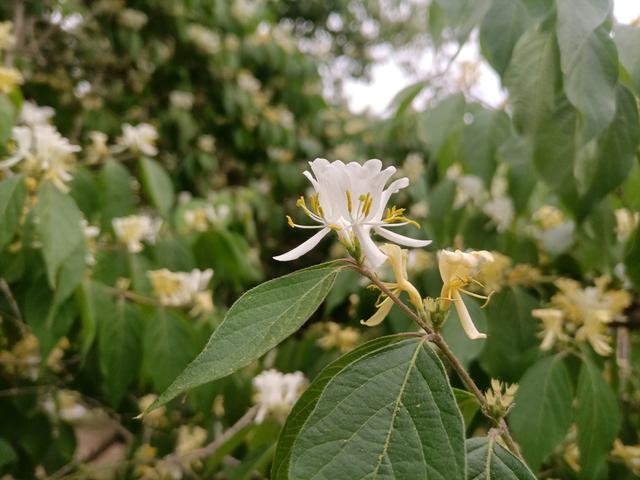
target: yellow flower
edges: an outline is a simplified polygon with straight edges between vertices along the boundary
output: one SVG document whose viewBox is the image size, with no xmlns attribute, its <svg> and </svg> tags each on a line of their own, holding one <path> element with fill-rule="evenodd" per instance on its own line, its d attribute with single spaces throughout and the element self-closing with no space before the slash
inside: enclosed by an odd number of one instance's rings
<svg viewBox="0 0 640 480">
<path fill-rule="evenodd" d="M 611 452 L 611 456 L 621 459 L 625 464 L 636 476 L 640 476 L 640 445 L 624 445 L 619 438 L 614 441 L 614 447 Z"/>
<path fill-rule="evenodd" d="M 491 253 L 493 260 L 492 261 L 482 262 L 479 268 L 478 279 L 489 291 L 498 291 L 505 285 L 507 278 L 507 273 L 511 266 L 511 259 L 507 256 L 493 250 Z"/>
<path fill-rule="evenodd" d="M 561 224 L 564 222 L 564 216 L 562 212 L 557 208 L 553 206 L 549 205 L 544 205 L 537 210 L 533 215 L 533 219 L 539 223 L 543 230 L 548 230 Z"/>
<path fill-rule="evenodd" d="M 565 341 L 570 337 L 563 331 L 564 317 L 563 311 L 555 308 L 546 308 L 542 309 L 534 309 L 532 312 L 532 316 L 540 319 L 543 323 L 543 330 L 542 332 L 543 340 L 540 346 L 541 350 L 549 350 L 554 345 L 557 340 Z"/>
<path fill-rule="evenodd" d="M 407 268 L 407 251 L 394 244 L 385 244 L 380 246 L 380 250 L 387 256 L 387 260 L 391 266 L 395 277 L 395 282 L 385 284 L 395 295 L 399 295 L 403 291 L 407 293 L 412 304 L 417 308 L 422 308 L 422 299 L 418 291 L 408 279 Z M 379 309 L 366 321 L 361 321 L 361 323 L 370 327 L 380 324 L 386 317 L 393 305 L 393 300 L 387 296 L 381 301 L 379 300 L 375 306 Z"/>
<path fill-rule="evenodd" d="M 318 339 L 317 343 L 321 348 L 326 349 L 336 348 L 342 353 L 352 350 L 357 345 L 360 339 L 360 332 L 352 327 L 342 327 L 337 323 L 329 321 L 324 324 L 326 331 L 324 335 Z"/>
<path fill-rule="evenodd" d="M 8 67 L 0 67 L 0 92 L 6 94 L 10 93 L 15 87 L 23 83 L 23 78 L 20 72 L 14 68 Z"/>
<path fill-rule="evenodd" d="M 596 353 L 602 356 L 607 356 L 611 354 L 612 348 L 610 344 L 611 338 L 606 333 L 609 324 L 612 320 L 611 314 L 606 310 L 595 310 L 587 313 L 583 320 L 583 324 L 576 333 L 576 340 L 581 341 L 588 341 L 591 345 Z"/>
<path fill-rule="evenodd" d="M 13 28 L 13 23 L 10 21 L 0 22 L 0 50 L 11 48 L 15 43 L 15 37 L 12 32 Z"/>
<path fill-rule="evenodd" d="M 469 252 L 442 250 L 438 252 L 439 269 L 443 284 L 440 301 L 442 310 L 448 310 L 453 302 L 465 332 L 470 339 L 477 339 L 486 338 L 486 334 L 481 333 L 476 329 L 461 295 L 463 293 L 488 300 L 488 297 L 481 296 L 467 291 L 463 288 L 473 283 L 479 283 L 475 279 L 482 264 L 493 260 L 492 254 L 487 251 L 477 251 Z"/>
</svg>

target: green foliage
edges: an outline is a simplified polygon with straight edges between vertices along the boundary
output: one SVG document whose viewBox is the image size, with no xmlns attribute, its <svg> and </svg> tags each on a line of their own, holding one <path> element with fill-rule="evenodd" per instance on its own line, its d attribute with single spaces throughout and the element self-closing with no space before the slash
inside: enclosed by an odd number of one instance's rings
<svg viewBox="0 0 640 480">
<path fill-rule="evenodd" d="M 533 480 L 535 477 L 528 467 L 510 452 L 497 443 L 491 438 L 471 438 L 466 441 L 467 461 L 467 479 L 472 480 Z"/>
</svg>

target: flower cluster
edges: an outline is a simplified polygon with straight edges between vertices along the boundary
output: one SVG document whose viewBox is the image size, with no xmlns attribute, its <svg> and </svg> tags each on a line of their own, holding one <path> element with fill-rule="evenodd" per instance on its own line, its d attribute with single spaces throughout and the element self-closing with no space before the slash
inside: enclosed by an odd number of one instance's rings
<svg viewBox="0 0 640 480">
<path fill-rule="evenodd" d="M 122 127 L 122 136 L 118 138 L 113 152 L 119 153 L 128 149 L 134 153 L 140 153 L 149 156 L 155 156 L 159 153 L 156 144 L 158 137 L 158 133 L 154 126 L 147 123 L 142 123 L 135 126 L 125 123 Z"/>
<path fill-rule="evenodd" d="M 117 238 L 121 243 L 125 244 L 129 252 L 133 253 L 137 253 L 142 251 L 144 247 L 142 243 L 144 241 L 152 244 L 155 243 L 157 235 L 162 225 L 162 221 L 146 215 L 130 215 L 130 216 L 114 218 L 112 221 L 112 226 Z"/>
<path fill-rule="evenodd" d="M 260 424 L 269 414 L 281 421 L 284 420 L 299 397 L 306 387 L 308 383 L 302 372 L 297 372 L 284 374 L 272 369 L 263 372 L 253 378 L 253 385 L 255 392 L 254 401 L 258 408 L 255 421 Z"/>
<path fill-rule="evenodd" d="M 579 282 L 571 279 L 561 278 L 554 282 L 559 291 L 551 298 L 551 307 L 533 310 L 531 314 L 543 322 L 542 342 L 541 349 L 548 350 L 557 342 L 565 343 L 570 341 L 589 342 L 597 354 L 607 356 L 612 352 L 611 339 L 607 334 L 608 326 L 613 320 L 624 321 L 623 311 L 631 304 L 631 297 L 629 293 L 623 290 L 607 289 L 610 280 L 604 276 L 596 279 L 593 286 L 582 288 Z"/>
<path fill-rule="evenodd" d="M 191 314 L 195 316 L 211 312 L 213 307 L 211 292 L 207 287 L 213 275 L 213 270 L 209 269 L 202 271 L 196 268 L 190 272 L 173 272 L 165 269 L 147 271 L 147 274 L 151 282 L 155 296 L 163 306 L 181 307 L 192 306 Z"/>
</svg>

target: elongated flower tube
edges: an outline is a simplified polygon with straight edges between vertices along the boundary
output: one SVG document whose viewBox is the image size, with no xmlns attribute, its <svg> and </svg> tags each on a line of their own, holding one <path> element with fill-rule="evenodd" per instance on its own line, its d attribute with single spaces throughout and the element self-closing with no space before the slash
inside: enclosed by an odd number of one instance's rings
<svg viewBox="0 0 640 480">
<path fill-rule="evenodd" d="M 477 282 L 474 278 L 477 274 L 482 263 L 493 260 L 492 254 L 487 251 L 463 252 L 458 249 L 454 252 L 447 250 L 440 250 L 438 254 L 439 269 L 443 283 L 440 302 L 443 310 L 447 310 L 453 301 L 462 326 L 465 332 L 470 339 L 486 338 L 486 334 L 480 333 L 476 328 L 461 295 L 461 292 L 484 299 L 488 298 L 463 290 L 466 286 L 473 282 Z"/>
<path fill-rule="evenodd" d="M 305 214 L 319 225 L 297 225 L 288 216 L 289 225 L 296 228 L 320 229 L 317 233 L 297 247 L 286 253 L 273 258 L 280 261 L 294 260 L 307 253 L 312 249 L 332 230 L 336 231 L 340 240 L 350 252 L 361 250 L 367 263 L 374 269 L 385 263 L 387 257 L 370 237 L 372 231 L 392 242 L 411 247 L 424 247 L 432 241 L 418 240 L 392 232 L 388 228 L 411 224 L 418 225 L 404 216 L 404 209 L 386 208 L 391 195 L 408 186 L 410 181 L 406 178 L 396 179 L 385 189 L 387 182 L 396 171 L 395 167 L 389 167 L 383 170 L 381 160 L 371 159 L 362 164 L 354 162 L 346 164 L 339 160 L 331 162 L 325 159 L 318 158 L 310 163 L 312 173 L 305 171 L 304 175 L 309 179 L 315 191 L 310 201 L 309 209 L 303 196 L 298 201 L 298 206 L 303 209 Z"/>
</svg>

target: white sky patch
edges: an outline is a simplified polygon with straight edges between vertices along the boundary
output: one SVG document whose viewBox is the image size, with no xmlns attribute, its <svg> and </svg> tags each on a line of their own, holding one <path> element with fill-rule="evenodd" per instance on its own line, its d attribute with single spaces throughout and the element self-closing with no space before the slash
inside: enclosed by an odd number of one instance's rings
<svg viewBox="0 0 640 480">
<path fill-rule="evenodd" d="M 360 113 L 367 110 L 376 115 L 385 115 L 391 102 L 397 93 L 406 87 L 428 76 L 431 59 L 424 55 L 417 64 L 418 73 L 409 75 L 401 66 L 404 59 L 397 59 L 397 53 L 383 47 L 377 56 L 381 59 L 371 69 L 371 82 L 355 79 L 349 79 L 344 82 L 344 92 L 352 111 Z M 455 84 L 456 80 L 460 75 L 461 66 L 466 62 L 479 62 L 478 81 L 477 85 L 472 88 L 470 92 L 474 98 L 494 107 L 498 106 L 506 99 L 506 91 L 502 88 L 499 76 L 481 57 L 477 40 L 470 40 L 460 53 L 455 63 L 447 74 L 451 77 L 452 91 L 456 91 Z M 640 0 L 614 0 L 614 16 L 618 22 L 629 24 L 640 17 Z"/>
</svg>

